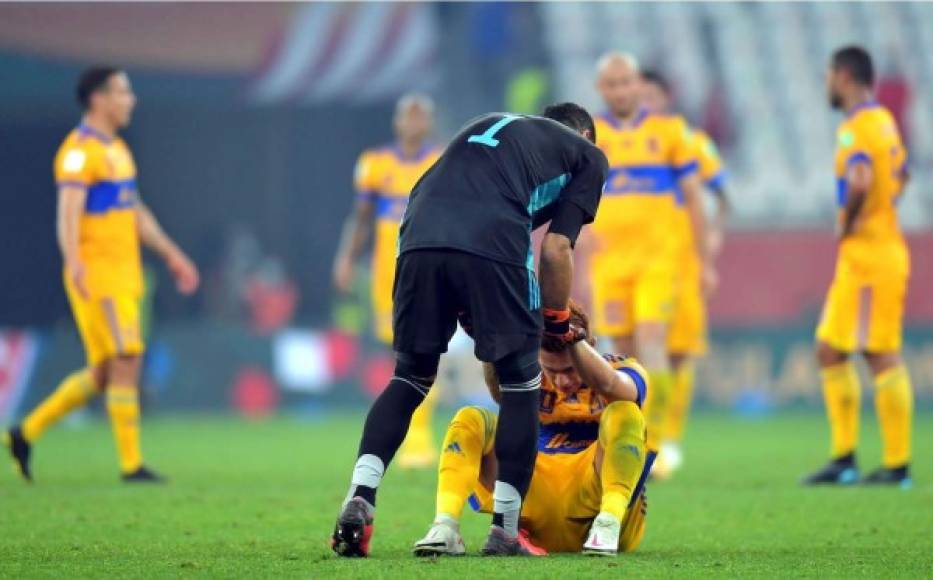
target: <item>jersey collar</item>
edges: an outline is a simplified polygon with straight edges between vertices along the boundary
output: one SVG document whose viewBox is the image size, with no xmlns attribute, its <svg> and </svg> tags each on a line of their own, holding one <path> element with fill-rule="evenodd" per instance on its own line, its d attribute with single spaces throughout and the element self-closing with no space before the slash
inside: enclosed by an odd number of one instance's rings
<svg viewBox="0 0 933 580">
<path fill-rule="evenodd" d="M 433 148 L 432 145 L 426 142 L 421 147 L 412 157 L 406 157 L 400 143 L 394 142 L 391 149 L 398 160 L 407 163 L 418 163 L 424 160 Z"/>
<path fill-rule="evenodd" d="M 619 130 L 627 128 L 637 128 L 649 114 L 648 108 L 642 106 L 629 123 L 624 123 L 609 111 L 605 111 L 601 115 L 602 118 L 611 125 L 614 129 Z"/>
<path fill-rule="evenodd" d="M 96 129 L 82 122 L 78 127 L 79 133 L 83 135 L 89 135 L 107 144 L 112 143 L 114 139 L 108 136 Z"/>
<path fill-rule="evenodd" d="M 873 108 L 879 106 L 878 100 L 872 98 L 862 102 L 857 105 L 850 110 L 847 114 L 847 118 L 852 118 L 861 111 Z"/>
</svg>

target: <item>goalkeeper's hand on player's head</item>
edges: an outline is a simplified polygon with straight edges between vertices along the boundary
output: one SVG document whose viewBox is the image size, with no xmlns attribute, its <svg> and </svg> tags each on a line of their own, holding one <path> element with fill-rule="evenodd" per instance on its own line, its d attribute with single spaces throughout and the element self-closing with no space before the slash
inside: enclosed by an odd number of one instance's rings
<svg viewBox="0 0 933 580">
<path fill-rule="evenodd" d="M 571 323 L 571 309 L 557 310 L 544 308 L 543 312 L 544 322 L 544 331 L 542 339 L 542 347 L 546 350 L 555 351 L 560 350 L 562 346 L 573 344 L 587 338 L 587 333 L 585 328 L 577 326 Z"/>
</svg>

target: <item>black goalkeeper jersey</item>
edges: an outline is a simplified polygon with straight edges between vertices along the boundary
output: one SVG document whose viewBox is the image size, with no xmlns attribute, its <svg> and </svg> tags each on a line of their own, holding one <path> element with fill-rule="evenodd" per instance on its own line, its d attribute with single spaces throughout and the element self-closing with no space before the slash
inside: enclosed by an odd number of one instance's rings
<svg viewBox="0 0 933 580">
<path fill-rule="evenodd" d="M 455 136 L 442 155 L 413 188 L 401 225 L 398 254 L 420 249 L 455 249 L 510 264 L 532 267 L 531 230 L 546 222 L 559 203 L 570 202 L 582 209 L 587 223 L 593 222 L 608 170 L 606 156 L 584 137 L 558 122 L 542 117 L 493 113 L 472 120 Z"/>
</svg>

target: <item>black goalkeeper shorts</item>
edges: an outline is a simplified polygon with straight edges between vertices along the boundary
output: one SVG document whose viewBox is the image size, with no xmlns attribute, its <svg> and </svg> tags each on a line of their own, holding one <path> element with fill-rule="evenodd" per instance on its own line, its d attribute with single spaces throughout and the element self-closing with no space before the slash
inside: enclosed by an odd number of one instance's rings
<svg viewBox="0 0 933 580">
<path fill-rule="evenodd" d="M 488 362 L 495 362 L 508 355 L 527 348 L 529 343 L 538 344 L 542 329 L 539 287 L 534 272 L 524 267 L 507 264 L 462 251 L 443 249 L 410 250 L 398 257 L 393 292 L 393 327 L 395 351 L 416 354 L 438 354 L 446 352 L 448 344 L 456 330 L 459 315 L 465 315 L 471 322 L 476 358 Z"/>
</svg>

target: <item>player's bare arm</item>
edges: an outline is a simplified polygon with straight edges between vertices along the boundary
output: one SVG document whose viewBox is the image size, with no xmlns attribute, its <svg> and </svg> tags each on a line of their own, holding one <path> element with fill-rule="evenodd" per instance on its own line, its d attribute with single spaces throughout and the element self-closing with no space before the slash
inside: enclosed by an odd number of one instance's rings
<svg viewBox="0 0 933 580">
<path fill-rule="evenodd" d="M 731 202 L 726 190 L 722 186 L 713 190 L 716 203 L 716 209 L 714 217 L 710 224 L 709 230 L 707 234 L 707 244 L 708 256 L 714 259 L 722 250 L 724 244 L 725 230 L 726 225 L 732 210 Z"/>
<path fill-rule="evenodd" d="M 353 280 L 353 265 L 363 251 L 373 228 L 375 212 L 375 203 L 370 199 L 358 199 L 355 205 L 353 212 L 347 219 L 344 225 L 334 265 L 334 286 L 341 292 L 346 293 L 350 291 Z"/>
<path fill-rule="evenodd" d="M 621 401 L 637 402 L 638 398 L 638 391 L 634 380 L 627 374 L 618 371 L 592 346 L 584 339 L 573 344 L 569 350 L 574 367 L 580 376 L 583 383 L 604 396 L 608 402 Z"/>
<path fill-rule="evenodd" d="M 86 299 L 89 297 L 86 281 L 86 271 L 79 254 L 80 220 L 86 201 L 87 191 L 85 187 L 76 185 L 65 185 L 59 188 L 57 220 L 57 236 L 67 275 L 81 296 Z"/>
<path fill-rule="evenodd" d="M 186 295 L 195 292 L 199 285 L 199 273 L 195 265 L 173 240 L 165 233 L 155 216 L 147 206 L 141 202 L 137 204 L 137 225 L 140 241 L 146 246 L 158 254 L 164 261 L 167 267 L 174 277 L 178 291 Z"/>
<path fill-rule="evenodd" d="M 848 169 L 846 177 L 848 186 L 846 203 L 843 211 L 839 236 L 841 240 L 854 232 L 866 196 L 871 187 L 873 176 L 872 166 L 868 163 L 855 163 Z"/>
<path fill-rule="evenodd" d="M 697 255 L 700 261 L 703 274 L 703 288 L 706 295 L 714 292 L 718 284 L 718 278 L 709 255 L 709 246 L 707 242 L 707 221 L 703 205 L 699 176 L 692 174 L 682 177 L 679 181 L 679 185 L 684 195 L 684 199 L 694 234 L 694 241 Z"/>
</svg>

